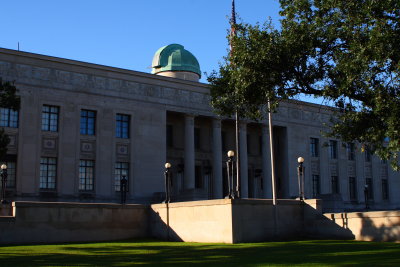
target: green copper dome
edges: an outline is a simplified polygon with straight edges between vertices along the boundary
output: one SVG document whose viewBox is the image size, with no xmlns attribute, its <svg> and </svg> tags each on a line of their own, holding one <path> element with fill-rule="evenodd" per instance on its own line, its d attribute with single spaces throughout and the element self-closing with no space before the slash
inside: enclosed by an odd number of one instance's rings
<svg viewBox="0 0 400 267">
<path fill-rule="evenodd" d="M 201 73 L 199 64 L 197 60 L 193 54 L 186 50 L 185 50 L 183 46 L 178 44 L 172 44 L 165 46 L 158 49 L 153 58 L 152 65 L 152 73 L 155 74 L 168 71 L 173 71 L 192 72 L 198 74 L 201 78 Z"/>
</svg>

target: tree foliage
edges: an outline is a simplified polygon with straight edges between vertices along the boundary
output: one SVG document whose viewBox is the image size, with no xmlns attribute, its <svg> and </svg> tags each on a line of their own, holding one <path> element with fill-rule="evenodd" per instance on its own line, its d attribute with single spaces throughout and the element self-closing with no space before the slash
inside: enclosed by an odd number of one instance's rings
<svg viewBox="0 0 400 267">
<path fill-rule="evenodd" d="M 243 23 L 236 25 L 236 36 L 229 39 L 234 50 L 225 58 L 225 63 L 208 77 L 211 87 L 212 104 L 218 112 L 228 116 L 235 110 L 240 110 L 241 115 L 256 118 L 261 116 L 260 108 L 264 108 L 268 100 L 272 102 L 274 109 L 280 100 L 295 98 L 302 94 L 312 96 L 325 98 L 337 108 L 326 135 L 342 139 L 346 142 L 357 141 L 382 158 L 390 159 L 393 167 L 398 168 L 397 157 L 400 147 L 400 0 L 280 0 L 282 20 L 280 29 L 275 29 L 270 23 L 251 25 Z"/>
<path fill-rule="evenodd" d="M 15 83 L 7 82 L 3 82 L 0 76 L 0 107 L 3 108 L 9 108 L 13 110 L 19 110 L 20 104 L 20 97 L 16 95 L 17 90 L 14 84 Z M 0 160 L 2 160 L 3 159 L 7 152 L 7 147 L 10 141 L 9 137 L 6 135 L 3 128 L 1 128 L 0 131 Z"/>
</svg>

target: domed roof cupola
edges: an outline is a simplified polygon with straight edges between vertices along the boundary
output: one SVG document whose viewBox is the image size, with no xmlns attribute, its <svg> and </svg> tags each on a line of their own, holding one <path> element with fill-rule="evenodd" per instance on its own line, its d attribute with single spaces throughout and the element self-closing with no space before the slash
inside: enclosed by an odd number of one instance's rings
<svg viewBox="0 0 400 267">
<path fill-rule="evenodd" d="M 158 75 L 177 78 L 186 80 L 197 81 L 200 79 L 201 75 L 200 67 L 198 62 L 196 58 L 193 54 L 186 50 L 185 50 L 183 46 L 178 44 L 172 44 L 165 46 L 158 49 L 153 58 L 152 65 L 152 73 Z"/>
</svg>

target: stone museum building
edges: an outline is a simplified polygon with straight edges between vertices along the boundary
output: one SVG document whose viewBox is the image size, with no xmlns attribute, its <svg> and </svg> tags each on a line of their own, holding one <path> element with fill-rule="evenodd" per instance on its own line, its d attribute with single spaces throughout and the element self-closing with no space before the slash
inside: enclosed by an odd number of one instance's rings
<svg viewBox="0 0 400 267">
<path fill-rule="evenodd" d="M 201 71 L 197 59 L 181 45 L 171 44 L 156 51 L 152 61 L 152 74 L 54 57 L 0 48 L 0 77 L 5 81 L 14 81 L 22 100 L 19 112 L 1 107 L 0 125 L 11 138 L 6 158 L 1 161 L 8 165 L 7 198 L 14 200 L 104 202 L 120 202 L 120 180 L 124 175 L 128 181 L 127 203 L 151 203 L 163 201 L 164 192 L 164 164 L 169 161 L 172 165 L 172 201 L 215 199 L 227 196 L 226 151 L 235 149 L 235 121 L 231 118 L 221 117 L 214 113 L 210 104 L 209 85 L 200 83 Z M 305 198 L 323 198 L 325 207 L 350 210 L 365 208 L 364 188 L 368 186 L 369 206 L 373 209 L 389 209 L 400 208 L 400 175 L 390 169 L 389 164 L 366 151 L 361 153 L 360 144 L 322 137 L 323 123 L 328 122 L 332 113 L 329 107 L 298 101 L 281 102 L 277 112 L 273 114 L 276 186 L 277 200 L 295 198 L 299 195 L 297 175 L 297 158 L 301 156 L 305 159 Z M 268 127 L 267 121 L 242 120 L 239 125 L 241 198 L 272 198 Z"/>
</svg>

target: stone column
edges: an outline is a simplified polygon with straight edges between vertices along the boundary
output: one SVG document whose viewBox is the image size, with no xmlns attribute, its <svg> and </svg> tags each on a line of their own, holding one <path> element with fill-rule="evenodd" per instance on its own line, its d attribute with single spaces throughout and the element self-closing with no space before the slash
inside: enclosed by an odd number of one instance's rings
<svg viewBox="0 0 400 267">
<path fill-rule="evenodd" d="M 357 196 L 357 200 L 361 203 L 365 203 L 365 199 L 364 190 L 366 182 L 365 172 L 365 168 L 364 153 L 361 153 L 360 148 L 361 148 L 361 144 L 359 143 L 355 143 L 355 163 L 356 173 L 355 171 L 356 177 L 356 187 L 357 193 L 356 191 Z"/>
<path fill-rule="evenodd" d="M 269 132 L 268 125 L 266 124 L 262 124 L 262 132 L 261 143 L 262 149 L 262 168 L 263 190 L 263 198 L 270 199 L 272 198 L 271 171 L 270 149 L 269 138 Z"/>
<path fill-rule="evenodd" d="M 194 132 L 194 115 L 189 114 L 185 114 L 185 132 L 184 163 L 184 189 L 195 189 L 195 155 Z"/>
<path fill-rule="evenodd" d="M 240 196 L 242 198 L 248 198 L 248 163 L 247 142 L 247 124 L 244 122 L 240 122 L 240 127 L 239 131 L 240 131 L 239 137 L 240 147 Z"/>
<path fill-rule="evenodd" d="M 223 179 L 222 172 L 222 153 L 221 130 L 221 120 L 219 119 L 215 119 L 214 117 L 212 125 L 213 139 L 213 184 L 212 182 L 213 188 L 213 197 L 217 199 L 222 198 L 223 198 L 222 179 Z"/>
<path fill-rule="evenodd" d="M 329 148 L 329 139 L 321 138 L 321 143 L 320 150 L 321 150 L 319 164 L 320 186 L 320 193 L 322 194 L 326 194 L 331 193 L 331 177 L 330 164 L 331 162 L 329 154 L 330 153 Z M 328 145 L 323 145 L 326 143 Z"/>
<path fill-rule="evenodd" d="M 389 198 L 390 208 L 399 207 L 400 201 L 400 195 L 398 191 L 398 188 L 400 188 L 400 180 L 397 172 L 393 170 L 391 166 L 390 167 L 390 162 L 389 160 L 387 164 L 388 172 L 388 184 Z"/>
</svg>

